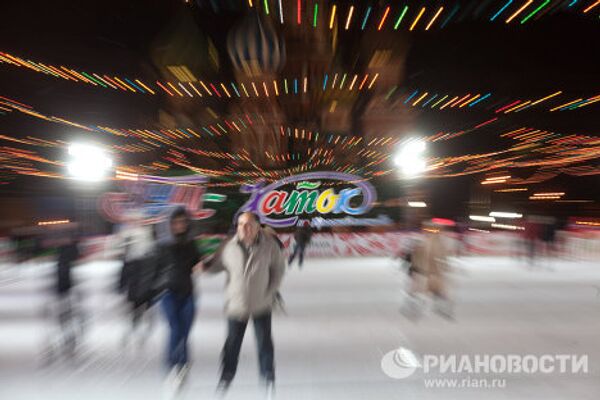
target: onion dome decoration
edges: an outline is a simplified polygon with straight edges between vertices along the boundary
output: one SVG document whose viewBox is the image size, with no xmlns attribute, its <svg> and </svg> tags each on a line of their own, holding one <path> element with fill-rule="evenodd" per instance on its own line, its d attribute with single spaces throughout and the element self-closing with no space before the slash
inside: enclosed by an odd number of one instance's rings
<svg viewBox="0 0 600 400">
<path fill-rule="evenodd" d="M 253 14 L 248 16 L 238 25 L 231 30 L 228 36 L 227 45 L 230 58 L 235 69 L 239 71 L 243 71 L 248 75 L 254 75 L 267 72 L 277 72 L 285 64 L 285 46 L 283 40 L 280 39 L 276 31 L 269 21 L 261 18 L 259 14 Z"/>
</svg>

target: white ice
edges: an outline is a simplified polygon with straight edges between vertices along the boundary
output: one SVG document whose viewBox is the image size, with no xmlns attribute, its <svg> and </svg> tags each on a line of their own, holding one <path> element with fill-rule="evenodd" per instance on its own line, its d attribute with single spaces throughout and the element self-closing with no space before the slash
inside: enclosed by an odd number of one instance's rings
<svg viewBox="0 0 600 400">
<path fill-rule="evenodd" d="M 405 275 L 399 270 L 397 263 L 388 258 L 308 259 L 303 270 L 291 269 L 286 276 L 282 291 L 287 307 L 287 315 L 275 314 L 273 322 L 277 374 L 276 399 L 368 399 L 597 399 L 600 395 L 600 267 L 597 262 L 540 261 L 534 269 L 510 258 L 473 257 L 454 260 L 450 291 L 455 304 L 455 320 L 449 321 L 430 311 L 414 323 L 398 312 L 404 298 Z M 159 323 L 143 349 L 124 347 L 121 340 L 128 325 L 120 298 L 113 291 L 119 264 L 111 262 L 96 262 L 79 267 L 75 273 L 85 297 L 84 307 L 89 318 L 89 327 L 78 359 L 73 363 L 59 362 L 44 367 L 41 354 L 49 334 L 50 322 L 43 313 L 50 301 L 51 265 L 34 264 L 1 269 L 0 276 L 0 398 L 14 400 L 67 399 L 161 399 L 164 375 L 163 362 L 166 328 L 159 309 L 155 310 Z M 476 378 L 507 378 L 504 389 L 433 389 L 425 387 L 423 374 L 418 371 L 408 378 L 397 380 L 384 375 L 380 366 L 382 355 L 400 346 L 409 349 L 419 357 L 428 354 L 535 354 L 567 354 L 588 355 L 590 371 L 586 374 L 487 375 Z M 224 276 L 202 276 L 198 281 L 199 297 L 197 315 L 191 338 L 193 364 L 188 381 L 178 397 L 184 399 L 211 399 L 217 382 L 219 356 L 225 333 L 225 322 L 222 312 Z M 250 326 L 247 331 L 237 376 L 227 399 L 263 398 L 258 378 L 254 333 Z"/>
</svg>

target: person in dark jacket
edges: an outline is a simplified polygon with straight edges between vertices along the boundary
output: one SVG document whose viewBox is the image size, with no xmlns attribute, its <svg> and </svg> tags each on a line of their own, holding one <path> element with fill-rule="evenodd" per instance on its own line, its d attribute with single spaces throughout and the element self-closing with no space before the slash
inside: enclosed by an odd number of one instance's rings
<svg viewBox="0 0 600 400">
<path fill-rule="evenodd" d="M 73 286 L 71 271 L 73 265 L 80 257 L 78 242 L 72 234 L 70 233 L 58 249 L 57 270 L 57 293 L 60 297 L 69 295 Z"/>
<path fill-rule="evenodd" d="M 81 256 L 79 249 L 79 243 L 76 233 L 72 232 L 67 232 L 64 238 L 61 240 L 58 248 L 56 284 L 56 292 L 57 296 L 56 305 L 56 310 L 61 337 L 59 340 L 63 347 L 64 352 L 68 357 L 73 357 L 83 332 L 83 317 L 79 311 L 81 299 L 79 295 L 74 289 L 74 283 L 72 277 L 72 269 Z"/>
<path fill-rule="evenodd" d="M 167 364 L 170 370 L 169 380 L 176 387 L 180 386 L 189 371 L 188 338 L 195 315 L 195 298 L 192 274 L 196 266 L 200 261 L 201 256 L 194 243 L 191 233 L 190 219 L 184 208 L 176 208 L 162 225 L 162 232 L 158 232 L 159 236 L 158 268 L 155 283 L 156 290 L 161 292 L 161 304 L 170 329 L 167 352 Z"/>
<path fill-rule="evenodd" d="M 312 232 L 310 227 L 307 223 L 302 227 L 297 229 L 294 234 L 295 243 L 294 250 L 290 257 L 289 256 L 288 264 L 290 267 L 297 254 L 299 257 L 299 268 L 302 268 L 304 259 L 304 253 L 306 248 L 310 242 L 312 236 Z"/>
</svg>

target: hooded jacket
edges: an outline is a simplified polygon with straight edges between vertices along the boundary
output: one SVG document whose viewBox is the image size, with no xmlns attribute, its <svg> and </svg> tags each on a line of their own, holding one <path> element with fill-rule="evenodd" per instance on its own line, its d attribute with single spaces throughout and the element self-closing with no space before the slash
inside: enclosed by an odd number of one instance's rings
<svg viewBox="0 0 600 400">
<path fill-rule="evenodd" d="M 225 291 L 225 311 L 228 317 L 232 318 L 243 319 L 258 315 L 271 310 L 274 302 L 275 296 L 281 284 L 285 270 L 285 257 L 275 240 L 270 236 L 260 232 L 254 244 L 246 249 L 237 236 L 227 240 L 207 265 L 209 273 L 225 272 L 227 276 Z"/>
</svg>

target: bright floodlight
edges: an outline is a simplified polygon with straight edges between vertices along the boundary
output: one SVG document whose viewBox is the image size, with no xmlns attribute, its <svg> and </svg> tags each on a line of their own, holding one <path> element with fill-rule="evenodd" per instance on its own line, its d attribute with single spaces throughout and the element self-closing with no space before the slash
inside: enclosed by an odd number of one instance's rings
<svg viewBox="0 0 600 400">
<path fill-rule="evenodd" d="M 397 155 L 394 160 L 395 164 L 400 168 L 403 174 L 407 177 L 415 177 L 422 173 L 426 170 L 426 161 L 424 155 L 426 148 L 425 142 L 419 139 L 413 139 L 404 144 Z"/>
<path fill-rule="evenodd" d="M 68 151 L 70 158 L 67 165 L 68 173 L 75 179 L 89 181 L 98 181 L 105 178 L 112 165 L 112 160 L 106 154 L 102 148 L 96 146 L 84 144 L 70 144 Z"/>
<path fill-rule="evenodd" d="M 409 207 L 418 208 L 423 208 L 427 207 L 427 204 L 425 202 L 419 201 L 409 201 L 408 204 Z"/>
</svg>

